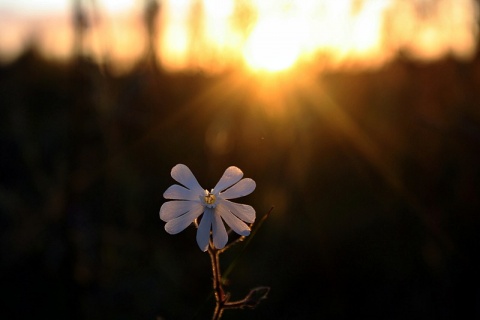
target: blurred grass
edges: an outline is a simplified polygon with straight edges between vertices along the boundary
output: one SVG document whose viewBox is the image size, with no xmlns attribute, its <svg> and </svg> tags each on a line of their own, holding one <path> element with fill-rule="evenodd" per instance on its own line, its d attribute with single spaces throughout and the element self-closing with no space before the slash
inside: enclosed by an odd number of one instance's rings
<svg viewBox="0 0 480 320">
<path fill-rule="evenodd" d="M 213 76 L 199 73 L 170 74 L 140 65 L 128 75 L 116 76 L 85 59 L 63 64 L 42 59 L 32 48 L 12 63 L 0 67 L 0 197 L 1 241 L 2 318 L 99 319 L 175 319 L 210 318 L 214 300 L 204 302 L 211 290 L 208 256 L 198 250 L 193 228 L 174 236 L 167 235 L 158 216 L 164 190 L 173 183 L 169 171 L 176 163 L 187 163 L 205 189 L 214 185 L 228 165 L 236 165 L 257 182 L 256 192 L 241 201 L 255 206 L 259 218 L 275 205 L 275 209 L 235 265 L 228 286 L 235 297 L 242 297 L 252 288 L 263 284 L 272 288 L 268 299 L 256 310 L 226 311 L 225 319 L 345 319 L 364 317 L 387 319 L 424 318 L 432 319 L 473 318 L 480 316 L 479 248 L 480 168 L 480 58 L 466 64 L 448 59 L 426 65 L 399 59 L 380 70 L 361 73 L 338 73 L 319 76 L 307 93 L 290 92 L 283 115 L 272 116 L 254 96 L 260 89 L 234 73 Z M 221 256 L 224 270 L 242 250 L 242 243 Z"/>
</svg>

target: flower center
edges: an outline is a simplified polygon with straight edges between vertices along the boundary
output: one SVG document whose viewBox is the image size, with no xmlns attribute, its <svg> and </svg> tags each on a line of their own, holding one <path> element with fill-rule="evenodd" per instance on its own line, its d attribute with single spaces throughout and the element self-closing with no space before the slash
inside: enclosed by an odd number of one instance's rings
<svg viewBox="0 0 480 320">
<path fill-rule="evenodd" d="M 203 200 L 204 205 L 208 207 L 209 208 L 213 208 L 217 205 L 215 204 L 216 200 L 216 196 L 212 193 L 205 190 L 205 195 L 204 195 L 202 200 Z"/>
<path fill-rule="evenodd" d="M 206 204 L 210 204 L 210 205 L 215 203 L 216 199 L 215 195 L 210 193 L 204 197 L 204 199 L 206 203 Z"/>
</svg>

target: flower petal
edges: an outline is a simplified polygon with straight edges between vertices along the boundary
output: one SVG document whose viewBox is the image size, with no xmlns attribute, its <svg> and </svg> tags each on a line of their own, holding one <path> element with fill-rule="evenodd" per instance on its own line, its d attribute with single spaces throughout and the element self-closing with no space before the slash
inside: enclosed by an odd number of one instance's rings
<svg viewBox="0 0 480 320">
<path fill-rule="evenodd" d="M 248 205 L 235 203 L 221 198 L 216 201 L 218 202 L 217 206 L 224 206 L 231 212 L 236 216 L 242 220 L 248 223 L 252 223 L 255 221 L 256 215 L 254 208 Z"/>
<path fill-rule="evenodd" d="M 255 181 L 249 178 L 246 178 L 239 181 L 239 182 L 220 194 L 224 199 L 232 199 L 242 197 L 247 195 L 251 193 L 255 190 L 256 185 Z"/>
<path fill-rule="evenodd" d="M 250 228 L 242 221 L 237 217 L 230 212 L 226 207 L 220 204 L 215 209 L 219 211 L 217 211 L 230 228 L 238 234 L 244 236 L 248 236 L 250 233 Z"/>
<path fill-rule="evenodd" d="M 214 193 L 216 193 L 220 192 L 236 183 L 243 177 L 243 173 L 238 167 L 232 166 L 228 168 L 227 168 L 223 175 L 214 188 Z"/>
<path fill-rule="evenodd" d="M 202 251 L 207 251 L 209 245 L 210 237 L 210 233 L 212 225 L 213 211 L 213 209 L 207 208 L 206 208 L 204 213 L 199 224 L 196 236 L 197 243 Z"/>
<path fill-rule="evenodd" d="M 182 231 L 190 225 L 203 211 L 203 206 L 198 206 L 200 207 L 195 207 L 190 211 L 174 219 L 168 221 L 165 226 L 165 230 L 170 234 L 176 234 Z"/>
<path fill-rule="evenodd" d="M 200 193 L 190 190 L 182 186 L 175 184 L 171 186 L 163 193 L 164 198 L 168 199 L 181 200 L 199 200 Z"/>
<path fill-rule="evenodd" d="M 170 220 L 174 219 L 192 210 L 193 210 L 197 207 L 203 207 L 199 201 L 168 201 L 163 204 L 160 209 L 159 215 L 161 220 L 166 222 Z"/>
<path fill-rule="evenodd" d="M 225 227 L 219 214 L 214 213 L 213 215 L 212 228 L 213 237 L 213 241 L 215 248 L 220 249 L 224 248 L 228 241 L 228 235 Z"/>
<path fill-rule="evenodd" d="M 182 164 L 178 164 L 172 168 L 171 173 L 172 178 L 173 178 L 180 183 L 196 193 L 199 194 L 203 191 L 203 189 L 199 184 L 197 180 L 191 171 L 186 165 Z"/>
</svg>

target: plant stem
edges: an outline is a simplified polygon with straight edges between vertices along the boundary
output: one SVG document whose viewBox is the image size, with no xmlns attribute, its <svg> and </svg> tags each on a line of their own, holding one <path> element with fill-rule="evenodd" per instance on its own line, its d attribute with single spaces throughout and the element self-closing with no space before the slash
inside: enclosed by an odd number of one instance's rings
<svg viewBox="0 0 480 320">
<path fill-rule="evenodd" d="M 238 239 L 222 249 L 216 249 L 212 241 L 210 241 L 208 249 L 212 267 L 213 279 L 213 287 L 216 303 L 212 320 L 217 320 L 221 319 L 224 309 L 232 309 L 255 308 L 261 300 L 266 299 L 270 289 L 269 287 L 258 287 L 251 290 L 243 300 L 229 302 L 230 294 L 225 292 L 222 286 L 222 280 L 219 255 L 231 246 L 244 240 L 245 236 L 243 236 L 238 238 Z M 265 221 L 273 209 L 273 206 L 262 219 L 259 224 L 259 226 Z M 252 237 L 258 229 L 258 228 L 252 233 Z M 232 271 L 230 267 L 226 272 Z"/>
<path fill-rule="evenodd" d="M 220 269 L 219 256 L 220 252 L 211 244 L 209 245 L 208 251 L 211 260 L 213 277 L 213 286 L 216 303 L 214 314 L 212 319 L 217 320 L 221 318 L 224 308 L 225 303 L 228 297 L 226 297 L 224 291 L 222 287 L 221 278 L 221 273 Z"/>
</svg>

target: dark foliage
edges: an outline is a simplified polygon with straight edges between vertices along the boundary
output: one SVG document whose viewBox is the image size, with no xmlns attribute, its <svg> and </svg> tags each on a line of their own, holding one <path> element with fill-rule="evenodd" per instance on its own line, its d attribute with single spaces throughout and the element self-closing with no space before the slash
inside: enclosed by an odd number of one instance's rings
<svg viewBox="0 0 480 320">
<path fill-rule="evenodd" d="M 213 76 L 200 73 L 170 74 L 141 65 L 127 75 L 118 76 L 84 58 L 67 64 L 46 61 L 30 49 L 12 64 L 0 66 L 0 143 L 1 299 L 0 317 L 4 319 L 156 319 L 205 319 L 211 315 L 213 304 L 208 256 L 197 248 L 193 227 L 176 236 L 167 235 L 158 216 L 164 190 L 173 182 L 168 173 L 177 162 L 189 165 L 203 187 L 211 187 L 229 165 L 236 165 L 257 182 L 257 190 L 243 201 L 255 206 L 259 218 L 275 205 L 275 209 L 235 265 L 227 288 L 242 297 L 255 285 L 271 286 L 269 296 L 256 310 L 226 311 L 225 319 L 472 319 L 480 317 L 480 246 L 480 57 L 468 63 L 448 59 L 424 65 L 400 59 L 377 71 L 320 75 L 309 95 L 292 92 L 297 102 L 273 118 L 254 97 L 261 88 L 251 84 L 250 78 L 232 73 Z M 225 253 L 224 268 L 242 251 L 241 245 Z"/>
</svg>

